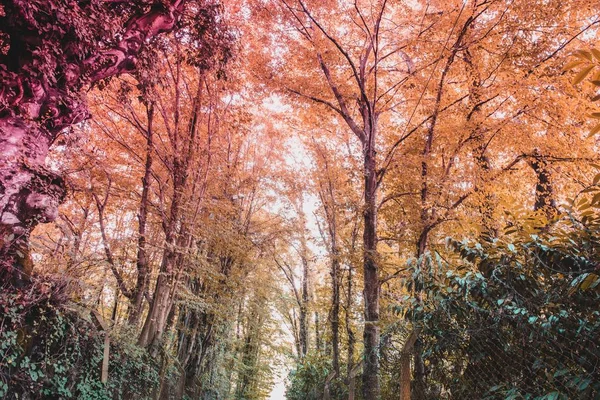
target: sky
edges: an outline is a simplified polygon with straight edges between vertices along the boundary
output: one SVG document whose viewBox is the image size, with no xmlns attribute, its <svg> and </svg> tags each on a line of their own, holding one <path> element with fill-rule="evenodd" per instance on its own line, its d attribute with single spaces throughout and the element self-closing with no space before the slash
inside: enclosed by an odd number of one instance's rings
<svg viewBox="0 0 600 400">
<path fill-rule="evenodd" d="M 274 386 L 270 395 L 269 400 L 281 400 L 285 399 L 285 379 L 282 375 Z"/>
</svg>

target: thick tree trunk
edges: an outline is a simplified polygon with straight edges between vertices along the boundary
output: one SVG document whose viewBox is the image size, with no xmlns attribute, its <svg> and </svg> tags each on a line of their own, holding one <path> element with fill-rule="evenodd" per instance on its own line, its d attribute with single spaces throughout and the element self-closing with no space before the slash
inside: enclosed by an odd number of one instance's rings
<svg viewBox="0 0 600 400">
<path fill-rule="evenodd" d="M 45 168 L 45 160 L 51 143 L 58 132 L 52 132 L 25 117 L 0 117 L 0 191 L 0 281 L 9 282 L 19 286 L 27 282 L 32 272 L 32 265 L 29 255 L 29 234 L 38 223 L 54 221 L 58 214 L 58 206 L 66 194 L 63 180 Z"/>
<path fill-rule="evenodd" d="M 179 185 L 175 185 L 174 192 L 174 196 L 168 221 L 165 242 L 165 247 L 151 305 L 138 340 L 138 345 L 145 347 L 152 345 L 156 348 L 161 339 L 166 327 L 167 320 L 173 303 L 173 296 L 177 278 L 175 271 L 177 267 L 177 253 L 176 248 L 181 244 L 177 239 L 176 226 L 179 219 L 179 213 L 181 190 Z"/>
<path fill-rule="evenodd" d="M 541 210 L 549 219 L 555 216 L 557 211 L 556 201 L 554 197 L 554 190 L 551 178 L 551 173 L 548 167 L 548 163 L 546 159 L 536 151 L 529 162 L 530 165 L 536 175 L 535 199 L 534 210 Z"/>
<path fill-rule="evenodd" d="M 129 323 L 133 325 L 137 325 L 143 309 L 143 299 L 147 289 L 147 284 L 149 272 L 149 268 L 146 244 L 146 228 L 148 211 L 149 193 L 153 159 L 152 155 L 153 151 L 153 123 L 154 107 L 151 103 L 147 109 L 147 123 L 146 138 L 147 142 L 146 151 L 145 171 L 142 180 L 142 190 L 138 218 L 138 238 L 137 259 L 136 263 L 137 269 L 137 280 L 135 288 L 133 292 L 133 306 L 129 318 Z"/>
<path fill-rule="evenodd" d="M 364 199 L 365 203 L 363 241 L 364 289 L 365 314 L 364 341 L 363 398 L 368 399 L 378 400 L 380 396 L 379 373 L 379 354 L 380 338 L 379 315 L 379 292 L 380 288 L 377 261 L 377 235 L 376 231 L 377 223 L 377 216 L 376 197 L 377 185 L 375 151 L 372 145 L 368 145 L 364 155 L 364 166 L 365 184 Z"/>
<path fill-rule="evenodd" d="M 173 305 L 175 287 L 177 284 L 177 278 L 175 269 L 181 266 L 177 266 L 177 255 L 176 248 L 178 244 L 174 237 L 174 233 L 172 233 L 167 241 L 150 308 L 143 326 L 142 331 L 138 340 L 138 345 L 145 347 L 152 346 L 156 349 L 167 326 L 167 320 Z"/>
</svg>

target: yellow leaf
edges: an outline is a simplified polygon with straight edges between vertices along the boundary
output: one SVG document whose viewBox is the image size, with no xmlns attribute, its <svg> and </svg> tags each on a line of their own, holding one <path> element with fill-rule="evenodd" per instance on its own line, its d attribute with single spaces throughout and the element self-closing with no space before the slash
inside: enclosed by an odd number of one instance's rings
<svg viewBox="0 0 600 400">
<path fill-rule="evenodd" d="M 600 278 L 599 276 L 593 273 L 590 273 L 584 280 L 581 284 L 580 286 L 581 290 L 586 290 L 594 283 Z"/>
<path fill-rule="evenodd" d="M 600 61 L 600 50 L 596 49 L 597 48 L 593 48 L 592 47 L 591 52 L 596 59 Z"/>
<path fill-rule="evenodd" d="M 568 71 L 579 65 L 583 64 L 584 62 L 580 60 L 576 60 L 566 64 L 563 68 L 563 71 Z"/>
<path fill-rule="evenodd" d="M 579 83 L 584 80 L 587 75 L 591 72 L 594 67 L 593 65 L 585 68 L 577 74 L 573 80 L 573 84 L 575 85 Z"/>
<path fill-rule="evenodd" d="M 593 136 L 600 132 L 600 124 L 598 124 L 589 132 L 588 137 L 588 138 Z"/>
<path fill-rule="evenodd" d="M 577 57 L 583 60 L 587 60 L 588 61 L 593 62 L 593 58 L 591 53 L 587 51 L 583 50 L 579 50 L 574 53 L 574 55 Z"/>
</svg>

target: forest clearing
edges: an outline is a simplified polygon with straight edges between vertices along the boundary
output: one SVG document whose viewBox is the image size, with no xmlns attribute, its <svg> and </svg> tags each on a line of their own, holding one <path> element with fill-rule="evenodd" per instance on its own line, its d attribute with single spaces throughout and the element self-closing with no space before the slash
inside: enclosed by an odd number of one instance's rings
<svg viewBox="0 0 600 400">
<path fill-rule="evenodd" d="M 600 3 L 589 0 L 0 0 L 0 399 L 297 400 L 600 400 Z"/>
</svg>

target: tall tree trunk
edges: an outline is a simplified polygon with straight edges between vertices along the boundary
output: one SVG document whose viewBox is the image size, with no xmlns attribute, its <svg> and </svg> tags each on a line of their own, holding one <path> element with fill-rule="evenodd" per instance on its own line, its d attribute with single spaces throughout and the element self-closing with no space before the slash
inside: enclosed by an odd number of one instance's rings
<svg viewBox="0 0 600 400">
<path fill-rule="evenodd" d="M 347 280 L 347 291 L 345 319 L 346 330 L 348 338 L 347 349 L 347 372 L 346 372 L 349 389 L 349 395 L 348 400 L 354 400 L 355 384 L 355 376 L 353 376 L 352 372 L 354 365 L 354 357 L 355 337 L 353 329 L 352 331 L 351 318 L 351 312 L 353 304 L 352 299 L 352 266 L 349 265 Z"/>
<path fill-rule="evenodd" d="M 422 231 L 417 241 L 416 250 L 417 259 L 421 270 L 421 274 L 424 274 L 425 260 L 424 258 L 427 248 L 430 230 L 426 205 L 428 191 L 426 171 L 427 163 L 423 162 L 423 185 L 421 195 L 422 205 L 421 218 L 421 222 L 423 226 Z M 425 366 L 423 358 L 423 347 L 421 339 L 417 337 L 414 347 L 414 378 L 412 388 L 412 399 L 419 400 L 425 399 Z M 423 292 L 423 287 L 422 280 L 414 279 L 413 285 L 416 299 L 419 304 L 422 303 Z M 421 322 L 413 320 L 413 330 Z"/>
<path fill-rule="evenodd" d="M 147 107 L 146 153 L 145 170 L 142 180 L 142 190 L 139 210 L 138 215 L 138 242 L 136 266 L 137 266 L 137 281 L 133 293 L 133 306 L 129 318 L 129 323 L 133 325 L 137 325 L 143 309 L 143 299 L 147 289 L 147 284 L 149 272 L 149 268 L 146 245 L 146 228 L 148 211 L 149 191 L 151 183 L 150 178 L 151 178 L 153 158 L 153 124 L 154 106 L 151 102 Z"/>
<path fill-rule="evenodd" d="M 308 351 L 308 337 L 309 333 L 308 322 L 308 304 L 309 300 L 308 283 L 308 265 L 307 260 L 303 259 L 302 261 L 303 267 L 302 285 L 301 296 L 301 302 L 299 312 L 299 331 L 300 355 L 301 358 L 305 357 Z"/>
<path fill-rule="evenodd" d="M 364 285 L 365 319 L 364 336 L 363 334 L 365 359 L 363 371 L 363 398 L 368 399 L 378 400 L 380 396 L 379 373 L 379 354 L 380 338 L 379 315 L 379 293 L 380 287 L 379 282 L 377 260 L 377 235 L 376 231 L 377 223 L 377 213 L 376 200 L 377 186 L 374 134 L 369 135 L 371 143 L 367 144 L 364 154 L 364 170 L 365 182 L 364 199 L 365 203 L 364 218 L 363 245 Z"/>
<path fill-rule="evenodd" d="M 352 329 L 352 325 L 351 312 L 353 306 L 352 297 L 352 268 L 353 267 L 349 266 L 347 278 L 347 291 L 345 319 L 346 331 L 348 337 L 347 350 L 347 375 L 349 375 L 354 365 L 354 359 L 355 335 Z"/>
<path fill-rule="evenodd" d="M 331 264 L 330 271 L 332 289 L 331 296 L 331 310 L 329 316 L 329 320 L 331 327 L 331 336 L 332 364 L 336 377 L 340 377 L 340 357 L 339 340 L 340 310 L 340 252 L 338 244 L 337 229 L 337 208 L 335 190 L 327 157 L 324 151 L 315 143 L 315 148 L 320 155 L 323 161 L 325 177 L 319 184 L 319 195 L 322 204 L 326 222 L 329 239 L 329 256 Z"/>
<path fill-rule="evenodd" d="M 305 234 L 306 218 L 300 204 L 299 210 L 301 227 L 300 248 L 300 255 L 302 266 L 301 301 L 299 309 L 299 337 L 300 341 L 301 357 L 304 358 L 308 352 L 309 344 L 309 313 L 310 291 L 310 284 L 309 279 L 310 269 L 308 255 L 308 247 L 307 247 Z"/>
<path fill-rule="evenodd" d="M 176 185 L 174 191 L 174 195 L 166 233 L 165 247 L 161 264 L 151 305 L 139 338 L 138 343 L 140 346 L 145 347 L 158 344 L 165 329 L 168 315 L 172 304 L 173 285 L 175 285 L 175 273 L 177 254 L 176 252 L 177 242 L 175 227 L 179 218 L 180 188 Z"/>
<path fill-rule="evenodd" d="M 320 330 L 320 322 L 319 315 L 318 311 L 314 311 L 314 317 L 315 325 L 314 323 L 315 331 L 315 342 L 316 352 L 320 352 L 322 348 L 322 338 Z"/>
<path fill-rule="evenodd" d="M 173 231 L 168 237 L 161 264 L 151 305 L 138 340 L 138 344 L 143 347 L 151 346 L 156 349 L 167 327 L 168 318 L 171 314 L 175 296 L 175 292 L 183 265 L 183 259 L 178 252 L 178 248 L 186 250 L 191 242 L 189 234 L 176 235 L 174 226 L 172 226 Z M 178 220 L 178 216 L 173 214 L 172 217 Z"/>
<path fill-rule="evenodd" d="M 163 216 L 163 228 L 165 232 L 165 247 L 153 297 L 151 305 L 138 340 L 138 344 L 145 347 L 151 345 L 155 348 L 160 341 L 166 327 L 167 318 L 171 310 L 183 260 L 178 249 L 187 248 L 191 245 L 191 235 L 186 235 L 181 220 L 184 195 L 189 176 L 191 161 L 195 151 L 203 85 L 202 72 L 199 73 L 199 80 L 193 104 L 193 108 L 185 131 L 180 127 L 181 71 L 181 60 L 178 58 L 172 82 L 174 87 L 175 97 L 173 128 L 168 132 L 172 148 L 172 158 L 171 177 L 173 186 L 172 198 L 168 216 Z"/>
<path fill-rule="evenodd" d="M 339 322 L 340 318 L 339 314 L 340 310 L 340 296 L 339 271 L 340 267 L 339 258 L 339 252 L 337 248 L 337 243 L 332 244 L 332 263 L 331 267 L 332 289 L 332 306 L 331 313 L 332 347 L 332 366 L 337 378 L 340 376 L 339 349 Z"/>
<path fill-rule="evenodd" d="M 240 376 L 238 379 L 236 390 L 236 399 L 242 399 L 251 398 L 252 390 L 256 386 L 258 373 L 257 366 L 260 360 L 260 333 L 265 320 L 265 310 L 259 299 L 255 299 L 252 303 L 250 314 L 247 322 L 248 326 L 243 348 L 242 347 Z"/>
</svg>

